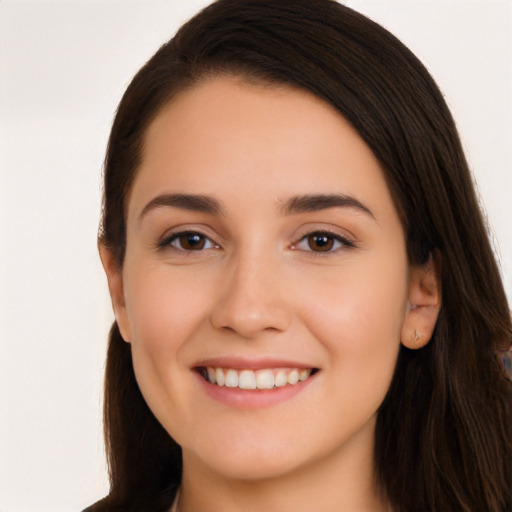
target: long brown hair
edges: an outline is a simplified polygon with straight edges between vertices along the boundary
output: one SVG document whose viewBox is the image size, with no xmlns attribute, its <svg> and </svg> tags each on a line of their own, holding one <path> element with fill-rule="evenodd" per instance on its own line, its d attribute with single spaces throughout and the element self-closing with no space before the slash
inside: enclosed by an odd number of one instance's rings
<svg viewBox="0 0 512 512">
<path fill-rule="evenodd" d="M 434 334 L 428 346 L 414 351 L 401 347 L 393 382 L 378 412 L 375 449 L 375 471 L 378 485 L 397 512 L 428 511 L 503 511 L 512 509 L 511 387 L 495 354 L 510 347 L 512 328 L 505 294 L 455 125 L 439 89 L 420 61 L 388 31 L 358 13 L 331 0 L 221 0 L 207 7 L 182 27 L 135 76 L 122 99 L 112 129 L 106 157 L 103 214 L 99 241 L 112 251 L 121 269 L 126 245 L 125 219 L 126 199 L 143 154 L 144 136 L 148 125 L 174 95 L 206 78 L 227 73 L 270 84 L 287 84 L 305 89 L 331 104 L 354 126 L 381 164 L 405 233 L 410 264 L 424 263 L 434 251 L 442 260 L 442 306 Z M 123 342 L 116 324 L 111 328 L 106 369 L 104 418 L 111 487 L 109 495 L 89 509 L 95 511 L 162 511 L 170 506 L 181 479 L 181 450 L 154 417 L 139 392 L 133 372 L 130 345 Z"/>
</svg>

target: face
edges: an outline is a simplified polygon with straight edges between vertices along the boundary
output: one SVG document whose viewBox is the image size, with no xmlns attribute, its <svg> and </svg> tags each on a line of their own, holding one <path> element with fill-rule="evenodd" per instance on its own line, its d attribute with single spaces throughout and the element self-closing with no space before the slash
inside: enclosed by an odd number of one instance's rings
<svg viewBox="0 0 512 512">
<path fill-rule="evenodd" d="M 127 245 L 124 267 L 110 282 L 116 316 L 124 339 L 131 343 L 136 378 L 149 407 L 170 435 L 183 447 L 184 467 L 202 468 L 229 477 L 255 479 L 287 474 L 327 460 L 331 462 L 371 455 L 376 412 L 387 391 L 394 369 L 410 293 L 410 278 L 403 231 L 378 162 L 352 127 L 330 106 L 305 91 L 252 85 L 233 78 L 216 78 L 178 95 L 160 113 L 148 129 L 143 159 L 127 202 Z"/>
</svg>

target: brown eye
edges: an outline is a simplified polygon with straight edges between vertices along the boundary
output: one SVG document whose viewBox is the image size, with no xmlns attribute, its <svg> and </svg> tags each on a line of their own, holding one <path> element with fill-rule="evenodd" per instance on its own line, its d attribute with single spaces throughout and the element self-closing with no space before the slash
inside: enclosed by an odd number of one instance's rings
<svg viewBox="0 0 512 512">
<path fill-rule="evenodd" d="M 326 234 L 313 234 L 307 237 L 308 246 L 312 251 L 328 252 L 333 248 L 335 239 L 334 236 Z"/>
<path fill-rule="evenodd" d="M 292 249 L 315 253 L 335 254 L 342 249 L 350 249 L 355 247 L 354 242 L 342 236 L 326 231 L 316 231 L 305 235 L 298 243 L 292 245 Z"/>
<path fill-rule="evenodd" d="M 199 251 L 218 248 L 219 246 L 214 243 L 210 238 L 199 232 L 189 231 L 184 231 L 182 232 L 175 233 L 168 236 L 158 243 L 158 248 L 163 249 L 169 246 L 179 251 Z"/>
<path fill-rule="evenodd" d="M 204 248 L 206 244 L 206 238 L 198 233 L 185 233 L 180 235 L 177 239 L 181 248 L 184 250 L 200 250 Z"/>
</svg>

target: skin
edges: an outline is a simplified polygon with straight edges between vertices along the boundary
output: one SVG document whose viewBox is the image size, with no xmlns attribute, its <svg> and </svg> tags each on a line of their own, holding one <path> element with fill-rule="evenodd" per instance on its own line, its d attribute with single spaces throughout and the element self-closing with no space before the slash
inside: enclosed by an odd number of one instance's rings
<svg viewBox="0 0 512 512">
<path fill-rule="evenodd" d="M 377 159 L 351 126 L 330 106 L 306 91 L 249 84 L 234 77 L 217 77 L 178 95 L 161 111 L 148 129 L 143 159 L 128 199 L 126 256 L 122 270 L 117 268 L 109 250 L 100 247 L 117 320 L 124 339 L 131 344 L 137 381 L 150 408 L 171 436 L 182 446 L 184 467 L 179 507 L 181 511 L 323 510 L 370 511 L 387 510 L 387 504 L 374 489 L 372 458 L 376 412 L 392 379 L 400 342 L 417 349 L 429 341 L 439 310 L 438 278 L 431 259 L 425 266 L 411 268 L 407 260 L 404 233 Z M 320 370 L 300 392 L 276 405 L 256 408 L 233 407 L 208 397 L 194 366 L 212 357 L 238 357 L 250 360 L 266 357 L 291 360 Z M 283 211 L 292 197 L 308 195 L 348 195 L 363 206 L 330 206 L 311 211 Z M 148 205 L 159 196 L 176 193 L 214 197 L 221 211 L 195 211 L 182 205 Z M 199 233 L 203 250 L 187 250 L 171 235 L 184 230 Z M 327 233 L 328 251 L 320 251 L 313 233 Z"/>
</svg>

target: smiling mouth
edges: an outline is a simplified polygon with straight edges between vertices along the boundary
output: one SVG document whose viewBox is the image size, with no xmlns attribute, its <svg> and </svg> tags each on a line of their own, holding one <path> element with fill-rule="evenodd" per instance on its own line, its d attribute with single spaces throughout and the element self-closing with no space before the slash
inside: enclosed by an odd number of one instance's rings
<svg viewBox="0 0 512 512">
<path fill-rule="evenodd" d="M 293 386 L 310 378 L 318 370 L 314 368 L 283 368 L 275 369 L 271 368 L 258 370 L 244 369 L 238 369 L 215 367 L 199 367 L 195 369 L 203 378 L 211 384 L 222 387 L 243 389 L 244 390 L 267 390 L 289 386 Z"/>
</svg>

